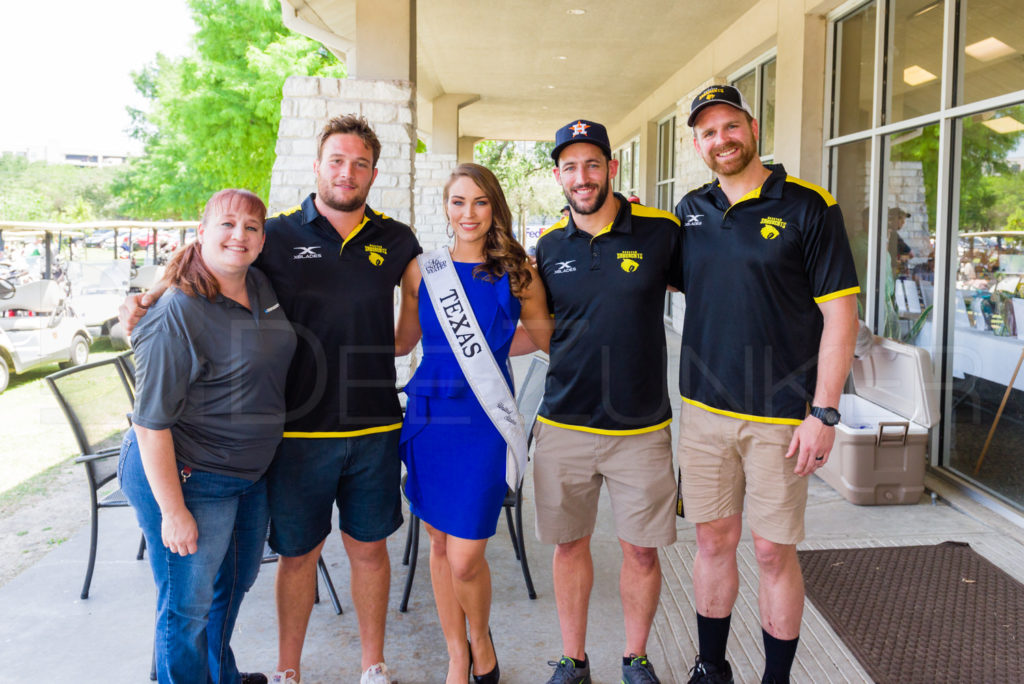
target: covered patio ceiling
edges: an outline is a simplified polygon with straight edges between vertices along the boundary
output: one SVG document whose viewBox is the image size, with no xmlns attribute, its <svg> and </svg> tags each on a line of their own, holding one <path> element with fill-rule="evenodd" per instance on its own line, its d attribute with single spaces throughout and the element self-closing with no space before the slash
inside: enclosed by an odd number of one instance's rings
<svg viewBox="0 0 1024 684">
<path fill-rule="evenodd" d="M 480 99 L 460 110 L 459 136 L 499 139 L 552 139 L 554 131 L 572 117 L 587 117 L 606 122 L 618 121 L 757 2 L 753 0 L 634 0 L 419 0 L 416 4 L 417 64 L 417 93 L 422 103 L 447 93 L 477 95 Z M 341 39 L 328 47 L 339 54 L 338 46 L 357 42 L 356 0 L 282 0 L 284 13 L 293 13 L 306 24 L 324 29 L 329 35 L 310 35 L 319 40 L 332 36 Z"/>
</svg>

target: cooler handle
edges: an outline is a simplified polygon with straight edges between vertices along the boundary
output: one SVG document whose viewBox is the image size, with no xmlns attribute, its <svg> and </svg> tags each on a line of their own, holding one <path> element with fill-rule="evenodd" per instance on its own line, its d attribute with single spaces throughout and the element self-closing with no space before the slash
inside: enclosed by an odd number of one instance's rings
<svg viewBox="0 0 1024 684">
<path fill-rule="evenodd" d="M 876 446 L 905 446 L 909 429 L 909 423 L 904 421 L 902 422 L 878 422 L 878 433 L 876 437 Z M 903 432 L 891 432 L 886 433 L 886 428 L 895 428 Z"/>
</svg>

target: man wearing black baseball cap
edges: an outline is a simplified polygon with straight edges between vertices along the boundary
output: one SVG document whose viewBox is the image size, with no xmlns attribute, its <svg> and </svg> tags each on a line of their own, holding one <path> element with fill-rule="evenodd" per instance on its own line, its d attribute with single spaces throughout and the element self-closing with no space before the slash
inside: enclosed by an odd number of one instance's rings
<svg viewBox="0 0 1024 684">
<path fill-rule="evenodd" d="M 675 486 L 673 481 L 663 304 L 667 284 L 677 288 L 682 279 L 679 220 L 667 212 L 628 202 L 623 195 L 609 191 L 617 170 L 605 126 L 578 118 L 557 131 L 553 153 L 554 174 L 567 198 L 569 213 L 541 235 L 537 247 L 537 267 L 547 291 L 555 324 L 544 400 L 538 418 L 534 470 L 537 534 L 542 542 L 554 544 L 553 580 L 564 651 L 548 684 L 590 684 L 590 663 L 585 651 L 588 604 L 594 577 L 590 548 L 602 481 L 607 483 L 623 558 L 620 584 L 625 626 L 621 681 L 627 684 L 659 682 L 645 652 L 662 582 L 657 548 L 675 542 Z"/>
<path fill-rule="evenodd" d="M 766 660 L 762 683 L 787 684 L 797 645 L 804 601 L 803 583 L 795 545 L 803 539 L 808 476 L 826 463 L 834 441 L 839 397 L 850 366 L 857 333 L 857 277 L 839 206 L 826 190 L 788 175 L 782 165 L 763 165 L 757 153 L 758 125 L 741 93 L 731 85 L 711 85 L 692 101 L 688 123 L 693 129 L 695 149 L 717 179 L 685 195 L 675 209 L 683 225 L 685 310 L 679 380 L 682 398 L 677 455 L 682 471 L 682 497 L 686 518 L 695 523 L 698 548 L 693 572 L 699 651 L 689 684 L 732 684 L 732 672 L 725 658 L 731 613 L 738 591 L 737 551 L 744 510 L 753 536 L 760 577 L 759 596 Z"/>
</svg>

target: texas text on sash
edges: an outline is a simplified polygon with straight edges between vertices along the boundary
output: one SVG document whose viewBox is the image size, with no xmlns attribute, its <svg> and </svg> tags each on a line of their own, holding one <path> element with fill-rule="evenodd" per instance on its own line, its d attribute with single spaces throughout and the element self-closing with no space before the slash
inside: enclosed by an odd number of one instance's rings
<svg viewBox="0 0 1024 684">
<path fill-rule="evenodd" d="M 448 249 L 444 247 L 427 254 L 422 254 L 417 257 L 421 272 L 432 306 L 463 373 L 480 404 L 508 445 L 506 460 L 506 483 L 513 489 L 517 489 L 524 475 L 527 462 L 527 443 L 523 421 L 513 396 L 487 343 L 456 272 Z"/>
</svg>

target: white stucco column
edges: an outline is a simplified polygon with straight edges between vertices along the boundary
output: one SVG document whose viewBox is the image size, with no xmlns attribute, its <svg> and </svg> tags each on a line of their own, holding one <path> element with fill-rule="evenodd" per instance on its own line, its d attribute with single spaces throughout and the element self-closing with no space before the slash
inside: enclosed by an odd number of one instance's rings
<svg viewBox="0 0 1024 684">
<path fill-rule="evenodd" d="M 827 24 L 825 17 L 805 13 L 803 0 L 778 0 L 778 45 L 787 47 L 778 52 L 776 78 L 775 158 L 784 163 L 789 173 L 815 183 L 822 182 L 822 128 L 823 124 L 825 49 Z"/>
</svg>

